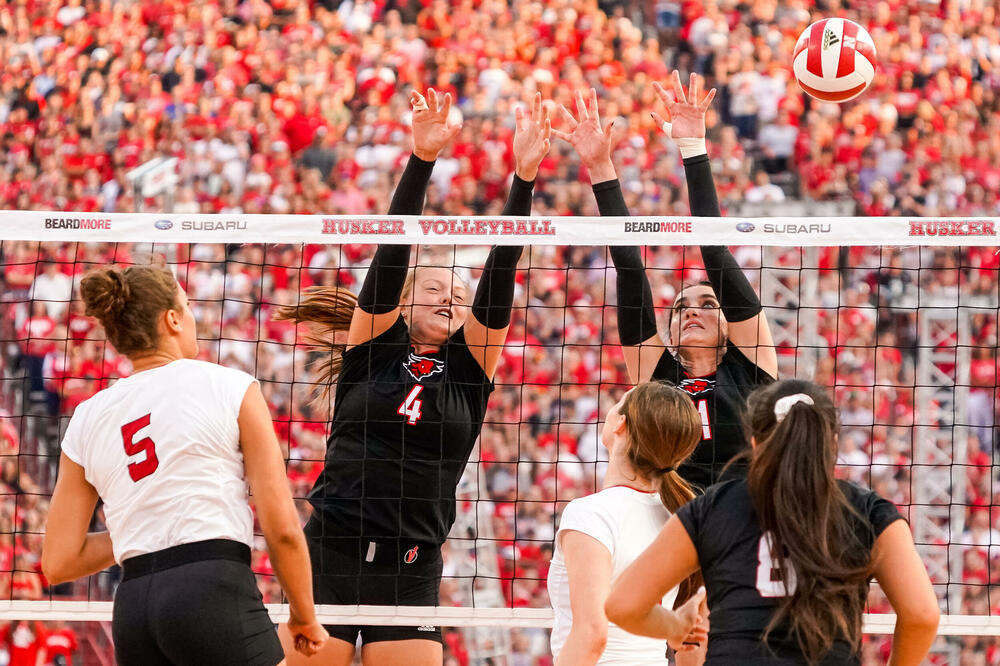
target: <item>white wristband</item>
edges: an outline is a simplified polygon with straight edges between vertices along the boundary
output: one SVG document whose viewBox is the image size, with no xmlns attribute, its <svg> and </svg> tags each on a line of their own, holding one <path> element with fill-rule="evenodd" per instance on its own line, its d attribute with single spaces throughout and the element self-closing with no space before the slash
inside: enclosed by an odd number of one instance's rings
<svg viewBox="0 0 1000 666">
<path fill-rule="evenodd" d="M 679 149 L 683 159 L 685 159 L 701 155 L 707 154 L 706 138 L 680 138 L 674 140 Z M 660 128 L 670 138 L 672 131 L 672 125 L 669 121 L 665 121 Z"/>
<path fill-rule="evenodd" d="M 707 154 L 706 138 L 702 137 L 700 138 L 680 138 L 675 140 L 681 154 L 684 159 Z"/>
</svg>

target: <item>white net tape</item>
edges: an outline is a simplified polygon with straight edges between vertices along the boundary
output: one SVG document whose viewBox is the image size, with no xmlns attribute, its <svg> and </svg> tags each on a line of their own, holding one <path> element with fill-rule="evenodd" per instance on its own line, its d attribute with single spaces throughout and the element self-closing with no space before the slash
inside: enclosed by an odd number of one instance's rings
<svg viewBox="0 0 1000 666">
<path fill-rule="evenodd" d="M 525 608 L 518 609 L 500 608 L 461 608 L 422 606 L 349 606 L 317 605 L 317 617 L 323 624 L 356 624 L 380 626 L 411 626 L 417 624 L 430 624 L 446 627 L 551 628 L 553 624 L 553 612 L 549 609 Z M 63 601 L 0 601 L 0 621 L 21 620 L 111 621 L 113 602 Z M 937 635 L 944 636 L 992 636 L 1000 634 L 1000 617 L 957 615 L 943 615 Z M 864 615 L 864 631 L 868 634 L 892 634 L 895 628 L 896 614 L 879 614 Z M 273 621 L 279 623 L 288 620 L 288 606 L 283 604 L 268 604 L 267 609 Z"/>
<path fill-rule="evenodd" d="M 841 246 L 996 245 L 1000 218 L 816 218 L 574 217 L 540 218 L 382 216 L 173 215 L 167 214 L 86 214 L 28 211 L 0 211 L 0 240 L 106 242 L 197 243 L 383 243 L 543 245 L 674 245 Z"/>
</svg>

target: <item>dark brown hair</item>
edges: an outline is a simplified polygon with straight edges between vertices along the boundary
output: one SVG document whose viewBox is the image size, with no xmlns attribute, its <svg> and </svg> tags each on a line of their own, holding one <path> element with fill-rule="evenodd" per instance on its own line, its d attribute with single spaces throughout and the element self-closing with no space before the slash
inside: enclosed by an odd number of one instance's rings
<svg viewBox="0 0 1000 666">
<path fill-rule="evenodd" d="M 316 286 L 307 288 L 298 304 L 278 308 L 272 319 L 279 321 L 292 321 L 297 324 L 306 323 L 311 325 L 306 340 L 313 350 L 322 353 L 321 359 L 313 365 L 317 373 L 317 382 L 324 387 L 319 397 L 322 401 L 328 397 L 331 384 L 341 371 L 343 354 L 346 345 L 336 341 L 336 333 L 349 330 L 357 300 L 357 296 L 345 288 Z"/>
<path fill-rule="evenodd" d="M 634 469 L 645 478 L 658 482 L 658 491 L 662 502 L 671 513 L 676 513 L 679 508 L 694 498 L 695 494 L 689 484 L 677 473 L 676 468 L 688 458 L 702 439 L 702 427 L 701 418 L 688 394 L 667 382 L 649 381 L 638 385 L 626 396 L 620 411 L 625 417 L 627 440 L 626 457 Z M 688 599 L 701 585 L 701 574 L 696 574 L 682 583 L 675 604 L 675 608 Z"/>
<path fill-rule="evenodd" d="M 158 345 L 160 336 L 158 318 L 167 310 L 180 308 L 177 297 L 178 285 L 172 273 L 166 267 L 154 265 L 143 265 L 124 268 L 112 267 L 95 270 L 87 274 L 81 281 L 80 292 L 86 307 L 85 314 L 97 318 L 103 327 L 108 338 L 118 352 L 127 356 L 152 350 Z"/>
<path fill-rule="evenodd" d="M 854 528 L 856 513 L 846 498 L 834 474 L 837 457 L 838 412 L 824 390 L 809 381 L 791 379 L 756 389 L 748 398 L 748 433 L 755 441 L 748 474 L 749 494 L 762 534 L 770 534 L 773 563 L 778 569 L 795 575 L 794 593 L 783 598 L 763 637 L 765 645 L 771 632 L 785 622 L 809 664 L 818 663 L 836 640 L 846 640 L 856 648 L 860 645 L 864 596 L 858 592 L 872 575 L 869 549 L 864 546 Z M 775 404 L 780 398 L 797 394 L 807 395 L 814 404 L 801 401 L 794 404 L 780 421 L 775 412 Z"/>
</svg>

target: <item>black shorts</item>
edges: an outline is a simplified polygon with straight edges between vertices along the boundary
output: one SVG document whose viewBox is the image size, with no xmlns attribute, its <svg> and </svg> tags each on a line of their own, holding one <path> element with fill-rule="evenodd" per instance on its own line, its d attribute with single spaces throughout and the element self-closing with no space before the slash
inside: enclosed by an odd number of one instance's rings
<svg viewBox="0 0 1000 666">
<path fill-rule="evenodd" d="M 366 562 L 367 546 L 356 539 L 341 539 L 321 538 L 322 526 L 315 520 L 310 520 L 305 528 L 312 566 L 315 604 L 344 605 L 416 606 L 438 606 L 443 562 L 439 546 L 404 544 L 393 548 L 395 557 L 387 558 L 380 552 L 379 561 Z M 359 634 L 363 643 L 420 639 L 442 642 L 441 628 L 435 625 L 401 626 L 324 625 L 331 637 L 356 645 Z"/>
<path fill-rule="evenodd" d="M 264 605 L 250 566 L 250 548 L 238 542 L 220 539 L 185 544 L 123 561 L 123 579 L 117 590 L 114 602 L 112 628 L 116 660 L 121 666 L 194 665 L 232 665 L 275 666 L 285 658 L 272 621 Z"/>
</svg>

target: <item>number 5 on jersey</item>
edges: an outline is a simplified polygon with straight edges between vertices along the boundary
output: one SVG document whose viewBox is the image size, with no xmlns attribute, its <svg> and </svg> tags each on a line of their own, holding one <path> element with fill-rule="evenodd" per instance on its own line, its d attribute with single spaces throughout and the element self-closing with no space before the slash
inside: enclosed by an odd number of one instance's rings
<svg viewBox="0 0 1000 666">
<path fill-rule="evenodd" d="M 423 402 L 418 398 L 424 387 L 417 383 L 410 391 L 399 407 L 397 413 L 408 418 L 408 425 L 415 425 L 422 416 L 421 408 Z"/>
<path fill-rule="evenodd" d="M 126 424 L 121 427 L 124 449 L 126 453 L 130 458 L 144 454 L 144 458 L 133 462 L 129 462 L 128 471 L 133 482 L 137 482 L 155 472 L 158 466 L 158 461 L 155 450 L 155 443 L 149 437 L 145 437 L 137 442 L 134 441 L 136 434 L 144 428 L 150 425 L 151 415 L 147 414 L 142 417 Z"/>
</svg>

